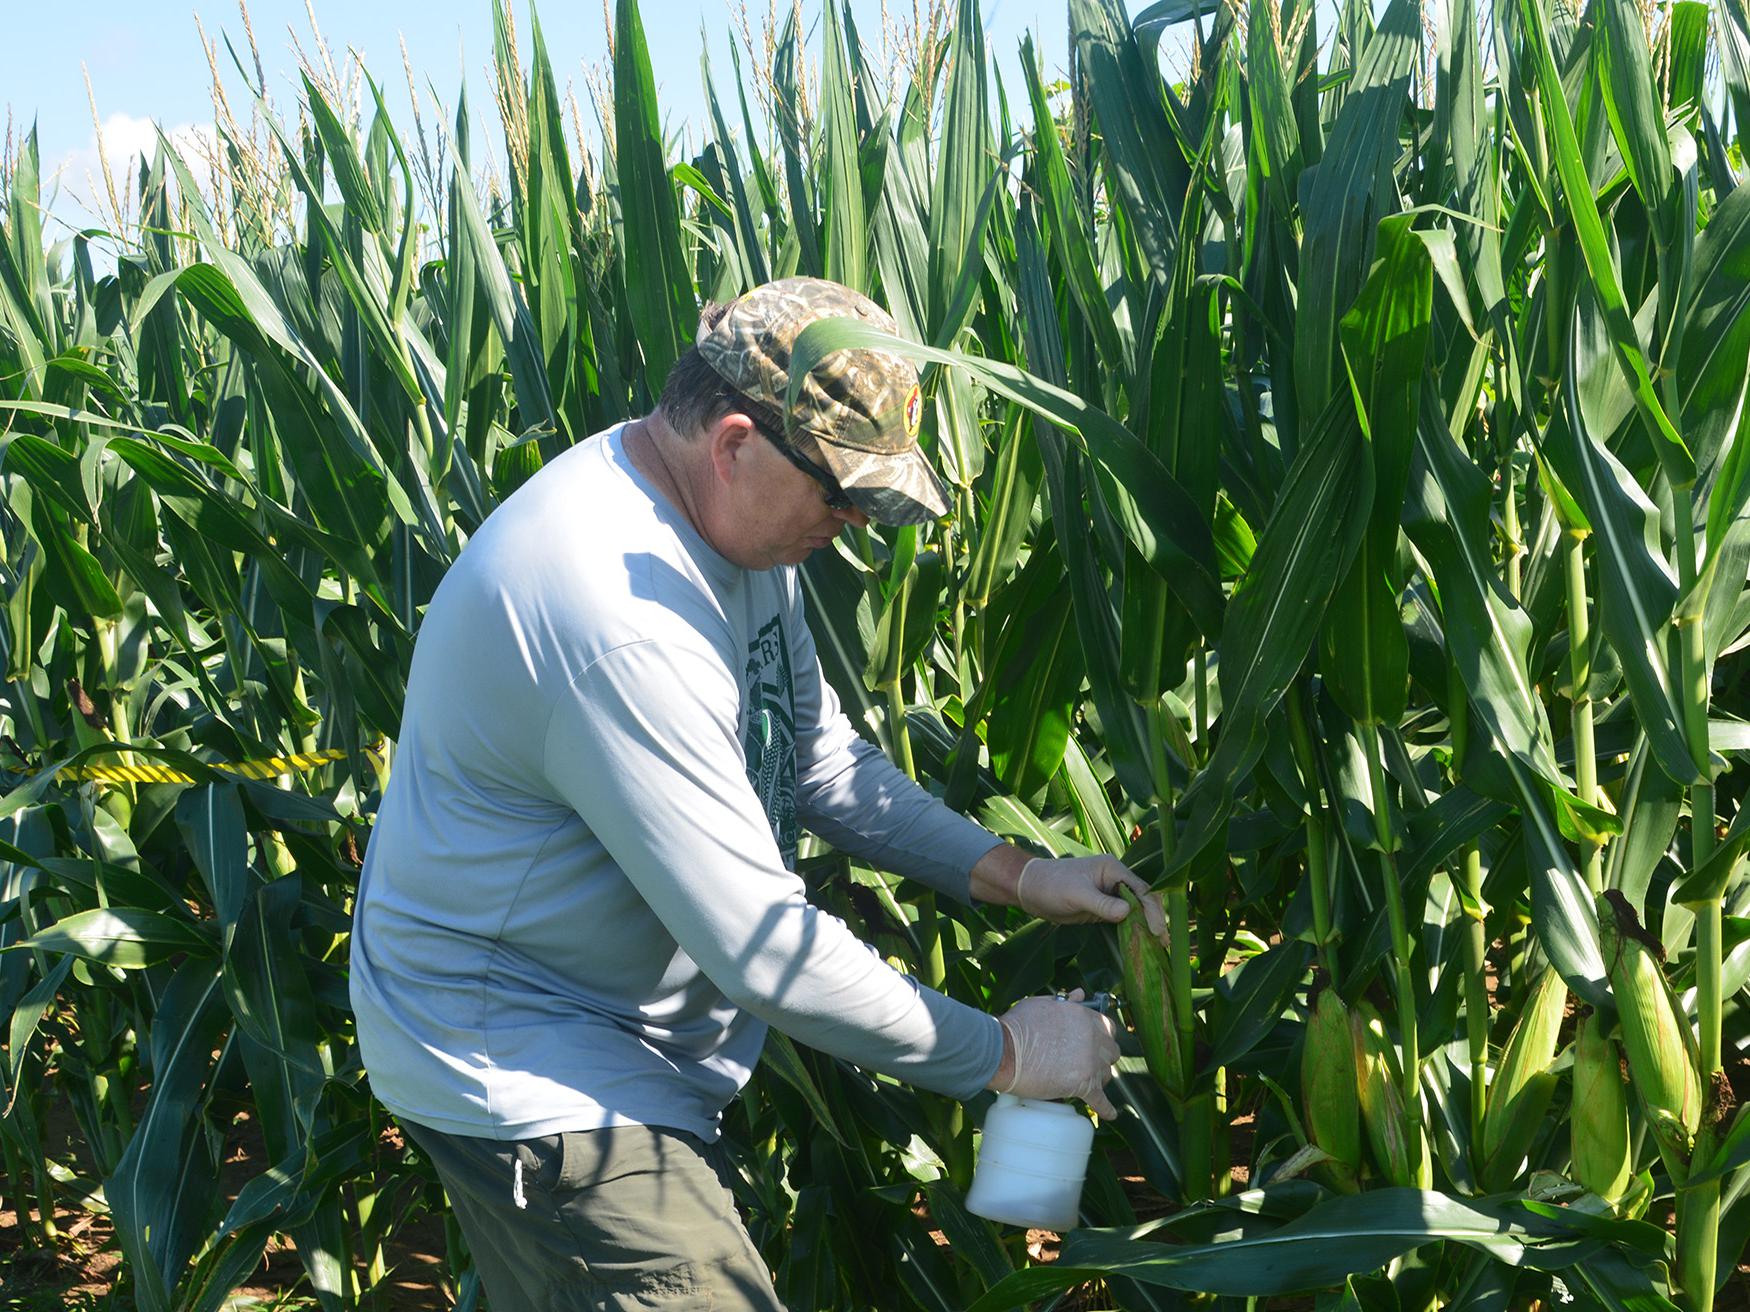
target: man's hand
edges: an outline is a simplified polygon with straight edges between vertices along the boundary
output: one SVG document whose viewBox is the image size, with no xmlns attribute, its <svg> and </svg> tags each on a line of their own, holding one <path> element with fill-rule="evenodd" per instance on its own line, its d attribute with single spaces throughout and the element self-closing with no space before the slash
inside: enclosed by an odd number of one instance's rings
<svg viewBox="0 0 1750 1312">
<path fill-rule="evenodd" d="M 1112 1119 L 1118 1114 L 1103 1089 L 1112 1076 L 1119 1054 L 1113 1022 L 1103 1014 L 1080 1005 L 1083 993 L 1079 988 L 1065 999 L 1049 997 L 1024 998 L 999 1019 L 1005 1039 L 1002 1063 L 988 1087 L 1023 1098 L 1049 1099 L 1080 1098 L 1103 1118 Z"/>
<path fill-rule="evenodd" d="M 1105 855 L 1077 858 L 1033 858 L 1024 865 L 1015 886 L 1016 904 L 1031 915 L 1056 923 L 1067 924 L 1122 921 L 1129 912 L 1129 904 L 1117 893 L 1120 886 L 1128 886 L 1141 900 L 1150 931 L 1159 939 L 1166 933 L 1164 913 L 1158 896 L 1120 861 Z"/>
</svg>

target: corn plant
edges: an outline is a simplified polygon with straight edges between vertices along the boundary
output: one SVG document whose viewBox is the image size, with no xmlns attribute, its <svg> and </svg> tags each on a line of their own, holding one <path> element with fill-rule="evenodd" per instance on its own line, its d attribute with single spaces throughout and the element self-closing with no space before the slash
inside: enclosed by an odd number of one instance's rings
<svg viewBox="0 0 1750 1312">
<path fill-rule="evenodd" d="M 793 272 L 840 279 L 890 307 L 926 380 L 925 438 L 954 492 L 953 516 L 930 528 L 853 530 L 803 570 L 823 666 L 856 724 L 946 802 L 1042 852 L 1119 854 L 1163 893 L 1169 929 L 1048 926 L 998 908 L 959 908 L 815 843 L 803 852 L 813 897 L 924 982 L 989 1011 L 1054 985 L 1113 988 L 1133 1037 L 1073 1231 L 1051 1264 L 964 1209 L 981 1114 L 773 1039 L 726 1125 L 739 1199 L 790 1307 L 1012 1308 L 1090 1283 L 1127 1309 L 1315 1293 L 1337 1305 L 1711 1307 L 1750 1238 L 1750 1123 L 1731 1108 L 1750 1023 L 1742 756 L 1750 747 L 1740 653 L 1750 636 L 1750 466 L 1739 441 L 1750 362 L 1750 26 L 1741 3 L 1344 2 L 1330 31 L 1310 0 L 1068 0 L 1069 78 L 1048 85 L 1029 40 L 1018 87 L 992 72 L 977 0 L 916 33 L 892 82 L 836 0 L 705 76 L 707 120 L 666 138 L 637 4 L 619 0 L 599 137 L 570 122 L 542 31 L 494 3 L 502 177 L 464 101 L 440 150 L 398 128 L 367 71 L 360 118 L 329 72 L 307 71 L 294 127 L 253 83 L 254 137 L 222 124 L 230 167 L 207 195 L 168 146 L 133 165 L 137 230 L 47 240 L 33 139 L 6 165 L 0 202 L 0 768 L 0 997 L 6 1005 L 5 1190 L 35 1242 L 54 1243 L 56 1207 L 107 1211 L 137 1305 L 217 1308 L 284 1234 L 325 1309 L 381 1298 L 399 1231 L 442 1193 L 372 1099 L 344 1003 L 349 899 L 394 748 L 412 643 L 437 580 L 495 504 L 564 447 L 650 405 L 708 301 Z M 75 1161 L 48 1152 L 44 1117 L 68 1107 L 85 1140 Z M 802 358 L 866 341 L 855 325 L 821 323 L 797 344 Z M 243 1133 L 263 1145 L 256 1176 L 230 1189 L 220 1166 Z M 460 1305 L 480 1294 L 454 1227 L 446 1254 Z"/>
</svg>

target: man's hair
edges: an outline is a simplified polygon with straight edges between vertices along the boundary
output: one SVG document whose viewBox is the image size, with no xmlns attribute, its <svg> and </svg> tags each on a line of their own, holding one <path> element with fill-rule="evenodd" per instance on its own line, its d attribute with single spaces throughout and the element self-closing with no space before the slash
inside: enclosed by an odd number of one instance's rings
<svg viewBox="0 0 1750 1312">
<path fill-rule="evenodd" d="M 658 406 L 668 424 L 680 435 L 689 438 L 732 410 L 747 414 L 769 433 L 782 433 L 780 418 L 768 407 L 752 400 L 725 381 L 705 359 L 697 347 L 693 345 L 678 359 L 666 379 Z M 714 327 L 730 307 L 723 303 L 708 303 L 701 309 L 701 322 L 706 332 Z"/>
</svg>

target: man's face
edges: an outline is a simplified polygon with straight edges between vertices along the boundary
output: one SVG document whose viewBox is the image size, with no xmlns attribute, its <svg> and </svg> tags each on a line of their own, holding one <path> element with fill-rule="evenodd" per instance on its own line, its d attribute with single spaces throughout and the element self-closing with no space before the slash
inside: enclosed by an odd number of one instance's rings
<svg viewBox="0 0 1750 1312">
<path fill-rule="evenodd" d="M 835 511 L 826 504 L 828 493 L 821 483 L 796 466 L 743 416 L 726 416 L 713 436 L 715 464 L 726 493 L 714 544 L 721 554 L 747 569 L 762 569 L 802 563 L 814 550 L 829 545 L 846 523 L 866 527 L 870 517 L 855 507 Z"/>
</svg>

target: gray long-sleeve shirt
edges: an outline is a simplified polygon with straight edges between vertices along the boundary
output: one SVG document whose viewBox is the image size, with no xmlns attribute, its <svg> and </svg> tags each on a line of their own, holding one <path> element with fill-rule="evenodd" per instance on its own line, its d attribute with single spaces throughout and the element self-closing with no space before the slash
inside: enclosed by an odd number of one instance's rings
<svg viewBox="0 0 1750 1312">
<path fill-rule="evenodd" d="M 674 1127 L 715 1139 L 720 1111 L 750 1077 L 769 1025 L 821 1050 L 951 1096 L 969 1097 L 993 1076 L 1002 1050 L 998 1022 L 896 973 L 834 917 L 808 904 L 793 865 L 799 824 L 846 850 L 967 901 L 970 866 L 998 840 L 927 795 L 855 734 L 820 672 L 793 568 L 749 572 L 720 557 L 626 459 L 618 427 L 559 456 L 493 514 L 445 577 L 420 628 L 393 772 L 375 823 L 356 904 L 350 980 L 361 1048 L 375 1093 L 394 1113 L 439 1129 L 503 1140 L 628 1123 Z"/>
</svg>

